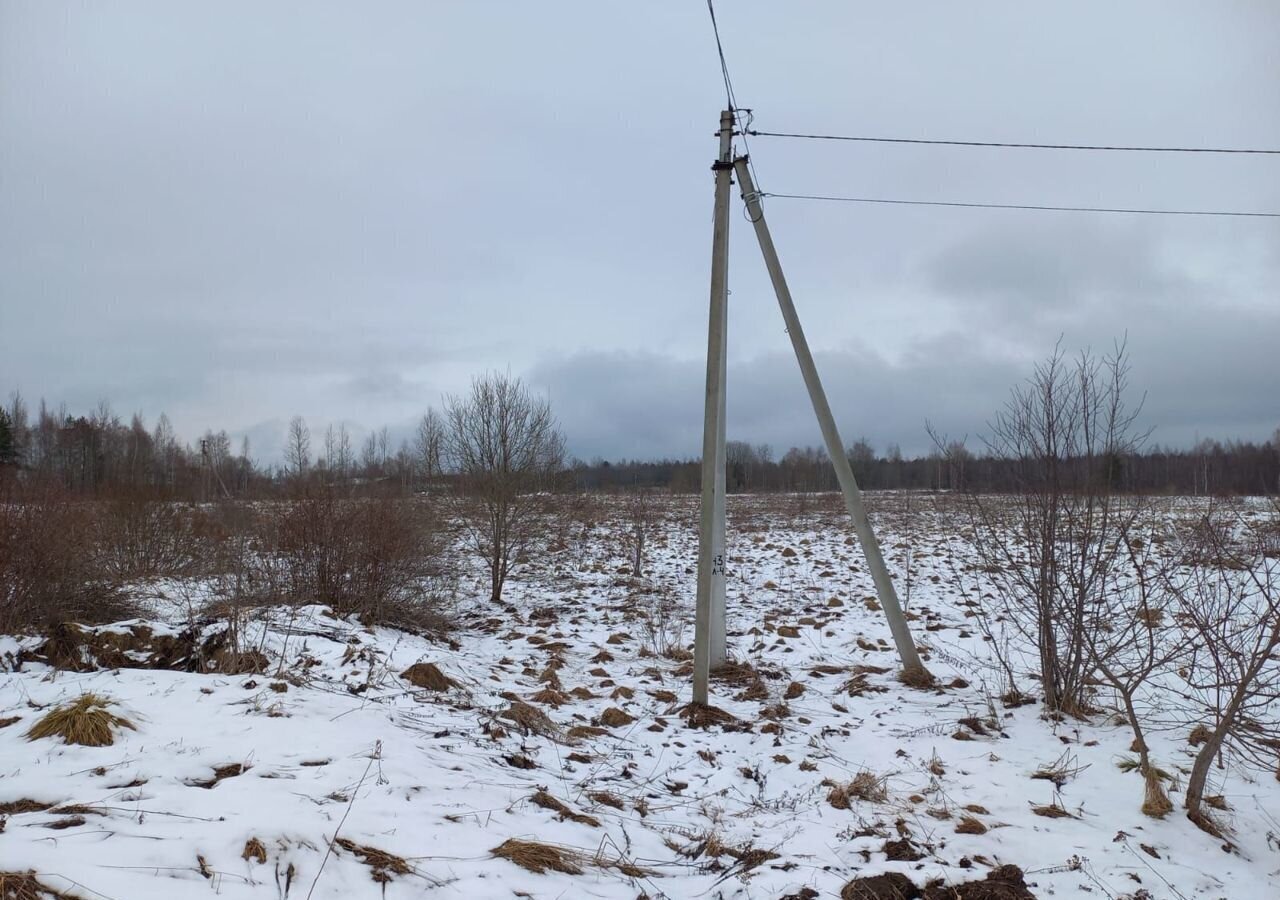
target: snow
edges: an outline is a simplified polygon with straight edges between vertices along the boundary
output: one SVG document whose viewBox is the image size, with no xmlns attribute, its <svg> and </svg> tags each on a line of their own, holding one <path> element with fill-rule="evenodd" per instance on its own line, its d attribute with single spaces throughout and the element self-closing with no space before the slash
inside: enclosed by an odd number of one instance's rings
<svg viewBox="0 0 1280 900">
<path fill-rule="evenodd" d="M 896 683 L 890 638 L 857 546 L 835 504 L 810 498 L 731 498 L 728 605 L 731 654 L 766 672 L 764 699 L 736 699 L 744 686 L 714 683 L 714 704 L 751 725 L 750 731 L 692 730 L 676 713 L 691 695 L 686 662 L 652 654 L 651 634 L 663 630 L 691 642 L 696 503 L 664 500 L 662 524 L 649 543 L 646 578 L 630 578 L 621 504 L 580 516 L 510 584 L 504 606 L 490 605 L 477 568 L 452 644 L 333 618 L 320 606 L 267 611 L 251 628 L 273 663 L 266 675 L 228 676 L 134 669 L 74 674 L 31 663 L 0 677 L 0 718 L 22 717 L 0 731 L 0 804 L 21 799 L 90 806 L 85 823 L 53 831 L 46 825 L 68 817 L 51 811 L 11 814 L 0 837 L 0 871 L 36 870 L 47 885 L 86 898 L 237 898 L 716 897 L 775 898 L 810 888 L 833 898 L 851 878 L 899 870 L 916 881 L 980 879 L 994 864 L 1016 863 L 1037 897 L 1118 898 L 1145 889 L 1155 898 L 1267 898 L 1280 882 L 1280 785 L 1272 773 L 1236 766 L 1218 772 L 1237 849 L 1232 854 L 1176 811 L 1163 821 L 1141 815 L 1142 778 L 1115 765 L 1127 753 L 1132 732 L 1100 715 L 1091 723 L 1047 721 L 1036 704 L 1007 710 L 989 651 L 966 613 L 974 551 L 956 512 L 926 499 L 877 498 L 874 521 L 904 597 L 910 551 L 912 627 L 944 685 L 961 678 L 968 686 L 921 692 Z M 108 695 L 138 728 L 97 749 L 23 738 L 44 708 L 86 691 Z M 533 703 L 562 728 L 596 724 L 607 708 L 621 709 L 636 721 L 577 739 L 530 734 L 500 715 L 514 698 Z M 490 852 L 510 838 L 553 843 L 582 853 L 582 874 L 530 872 Z M 863 771 L 886 778 L 887 800 L 834 808 L 826 801 L 831 782 L 847 782 Z M 330 842 L 336 837 L 401 857 L 411 870 L 380 883 L 360 855 Z M 1190 768 L 1185 731 L 1150 735 L 1154 761 L 1173 770 Z M 419 660 L 433 662 L 460 687 L 444 693 L 416 689 L 398 675 Z M 723 845 L 778 854 L 749 868 L 732 857 L 686 856 L 712 833 Z M 557 655 L 565 704 L 556 708 L 529 699 L 547 686 L 538 678 Z M 888 667 L 858 697 L 841 692 L 852 666 Z M 539 789 L 600 824 L 571 821 L 529 800 Z M 1060 789 L 1030 775 L 1062 758 L 1077 772 Z M 905 832 L 924 858 L 889 862 L 882 847 Z M 181 627 L 188 610 L 156 589 L 155 615 Z M 964 718 L 995 719 L 989 734 L 956 740 Z M 957 834 L 960 815 L 974 815 L 987 833 Z M 1055 802 L 1072 816 L 1036 816 L 1032 807 Z M 262 841 L 268 861 L 242 857 L 252 838 Z M 1 638 L 0 660 L 33 642 Z M 232 764 L 244 769 L 205 788 L 217 768 Z M 675 604 L 675 622 L 657 622 L 662 602 Z M 589 797 L 598 791 L 617 795 L 621 810 Z M 792 681 L 805 690 L 777 708 Z M 628 876 L 612 864 L 620 860 L 644 870 Z M 512 766 L 523 755 L 537 767 Z"/>
</svg>

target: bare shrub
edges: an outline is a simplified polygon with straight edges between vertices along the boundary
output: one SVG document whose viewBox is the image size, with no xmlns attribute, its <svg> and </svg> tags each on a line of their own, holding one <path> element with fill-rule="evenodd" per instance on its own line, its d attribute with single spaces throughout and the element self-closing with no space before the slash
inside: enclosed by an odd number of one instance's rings
<svg viewBox="0 0 1280 900">
<path fill-rule="evenodd" d="M 1228 750 L 1261 768 L 1274 771 L 1280 761 L 1280 652 L 1280 562 L 1266 554 L 1266 536 L 1277 521 L 1273 518 L 1259 525 L 1237 517 L 1232 527 L 1212 529 L 1208 556 L 1215 564 L 1190 568 L 1176 584 L 1180 600 L 1176 616 L 1189 654 L 1180 671 L 1200 717 L 1198 749 L 1190 774 L 1185 800 L 1188 818 L 1210 833 L 1219 834 L 1221 830 L 1204 809 L 1210 767 Z"/>
<path fill-rule="evenodd" d="M 352 499 L 340 498 L 320 486 L 310 485 L 299 498 L 272 506 L 263 513 L 263 560 L 246 575 L 253 593 L 263 590 L 288 603 L 326 603 L 339 615 L 357 615 L 367 622 L 433 630 L 443 624 L 436 594 L 430 588 L 437 575 L 441 545 L 438 524 L 430 507 L 419 501 L 384 497 Z M 240 595 L 240 584 L 231 587 L 233 594 Z"/>
<path fill-rule="evenodd" d="M 1118 496 L 1123 480 L 1122 460 L 1138 451 L 1145 437 L 1133 430 L 1140 407 L 1130 409 L 1125 402 L 1129 368 L 1123 343 L 1110 355 L 1099 359 L 1086 350 L 1070 365 L 1060 346 L 1046 362 L 1038 365 L 1027 383 L 1014 389 L 1004 409 L 995 416 L 986 443 L 991 456 L 1007 461 L 1008 474 L 1017 491 L 1012 502 L 971 495 L 970 505 L 982 567 L 996 585 L 1002 615 L 1019 638 L 1034 649 L 1047 710 L 1080 716 L 1087 711 L 1086 688 L 1091 672 L 1088 638 L 1106 622 L 1106 598 L 1122 565 L 1129 533 L 1145 510 L 1141 501 Z"/>
<path fill-rule="evenodd" d="M 123 493 L 102 503 L 98 518 L 100 533 L 99 548 L 104 566 L 115 576 L 123 579 L 158 576 L 180 576 L 194 574 L 209 552 L 210 523 L 206 514 L 198 508 L 164 499 L 153 492 L 136 490 Z"/>
<path fill-rule="evenodd" d="M 58 492 L 40 491 L 34 496 L 15 496 L 0 504 L 0 632 L 11 633 L 31 629 L 43 629 L 66 622 L 99 623 L 128 618 L 133 612 L 114 576 L 101 566 L 95 548 L 98 532 L 92 503 L 69 500 Z"/>
</svg>

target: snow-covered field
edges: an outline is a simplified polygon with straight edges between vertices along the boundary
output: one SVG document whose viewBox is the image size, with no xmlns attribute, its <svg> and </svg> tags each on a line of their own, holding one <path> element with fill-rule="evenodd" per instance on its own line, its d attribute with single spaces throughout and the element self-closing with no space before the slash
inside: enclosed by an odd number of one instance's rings
<svg viewBox="0 0 1280 900">
<path fill-rule="evenodd" d="M 622 506 L 605 504 L 598 519 L 586 515 L 530 558 L 499 608 L 488 603 L 478 576 L 463 583 L 452 644 L 337 620 L 318 607 L 272 611 L 256 624 L 271 665 L 265 675 L 224 676 L 133 668 L 76 674 L 29 662 L 10 672 L 20 641 L 0 637 L 0 723 L 0 774 L 0 809 L 12 809 L 0 834 L 0 871 L 35 871 L 49 887 L 83 898 L 322 898 L 837 897 L 851 879 L 890 871 L 957 884 L 981 878 L 1002 863 L 1019 866 L 1034 897 L 1270 898 L 1280 896 L 1280 786 L 1273 773 L 1235 767 L 1214 771 L 1237 849 L 1230 854 L 1177 811 L 1162 821 L 1141 814 L 1142 776 L 1118 768 L 1133 735 L 1101 714 L 1091 723 L 1046 721 L 1037 704 L 1007 709 L 997 697 L 1005 690 L 972 617 L 974 555 L 961 514 L 926 497 L 876 498 L 874 519 L 903 597 L 907 597 L 916 635 L 944 688 L 922 692 L 897 683 L 890 637 L 858 548 L 832 498 L 731 498 L 729 604 L 730 653 L 756 669 L 714 683 L 714 703 L 741 720 L 736 728 L 690 729 L 677 710 L 690 699 L 689 662 L 666 647 L 689 645 L 696 552 L 696 501 L 666 499 L 643 579 L 630 578 Z M 103 748 L 24 738 L 42 709 L 87 691 L 108 695 L 135 725 Z M 568 871 L 532 872 L 492 852 L 511 839 L 556 844 Z M 1153 758 L 1175 772 L 1190 765 L 1186 731 L 1151 734 Z M 414 686 L 400 674 L 419 661 L 433 663 L 456 685 L 439 691 Z M 180 627 L 184 606 L 156 599 L 156 618 Z M 1033 774 L 1057 765 L 1061 786 Z"/>
</svg>

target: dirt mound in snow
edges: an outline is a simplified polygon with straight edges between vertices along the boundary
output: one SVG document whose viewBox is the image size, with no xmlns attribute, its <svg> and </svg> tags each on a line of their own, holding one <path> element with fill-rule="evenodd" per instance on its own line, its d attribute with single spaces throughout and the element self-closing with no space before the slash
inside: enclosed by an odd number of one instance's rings
<svg viewBox="0 0 1280 900">
<path fill-rule="evenodd" d="M 956 884 L 947 884 L 941 881 L 930 882 L 923 890 L 902 873 L 891 873 L 856 879 L 846 884 L 841 893 L 841 900 L 1037 900 L 1027 887 L 1022 870 L 1013 864 L 994 868 L 983 880 Z"/>
<path fill-rule="evenodd" d="M 841 900 L 915 900 L 921 896 L 920 889 L 911 880 L 901 873 L 889 873 L 880 875 L 856 879 L 845 885 L 841 892 Z"/>
<path fill-rule="evenodd" d="M 1036 900 L 1035 895 L 1030 892 L 1025 882 L 1022 870 L 1016 865 L 1004 865 L 991 870 L 984 880 L 968 882 L 956 885 L 949 885 L 938 882 L 929 883 L 921 895 L 922 900 Z"/>
<path fill-rule="evenodd" d="M 227 631 L 220 631 L 201 637 L 203 627 L 195 626 L 176 633 L 158 632 L 148 625 L 137 624 L 105 630 L 90 630 L 68 622 L 51 628 L 45 641 L 27 655 L 30 660 L 45 663 L 59 669 L 80 672 L 102 669 L 159 669 L 192 672 L 217 672 L 225 674 L 257 673 L 265 670 L 268 660 L 258 651 L 237 652 L 230 648 Z"/>
<path fill-rule="evenodd" d="M 427 662 L 418 662 L 401 673 L 401 677 L 417 687 L 436 692 L 445 692 L 457 686 L 457 682 L 445 675 L 435 664 Z"/>
</svg>

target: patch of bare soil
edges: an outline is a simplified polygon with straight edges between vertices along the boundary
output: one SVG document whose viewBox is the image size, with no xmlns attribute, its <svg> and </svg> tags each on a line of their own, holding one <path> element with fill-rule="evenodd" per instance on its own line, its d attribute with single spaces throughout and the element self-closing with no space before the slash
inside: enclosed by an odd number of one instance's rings
<svg viewBox="0 0 1280 900">
<path fill-rule="evenodd" d="M 921 896 L 920 888 L 906 876 L 900 873 L 888 873 L 880 875 L 855 879 L 844 886 L 841 892 L 841 900 L 915 900 Z"/>
<path fill-rule="evenodd" d="M 215 672 L 225 674 L 248 674 L 264 671 L 269 660 L 259 651 L 235 651 L 229 644 L 229 633 L 223 630 L 200 640 L 201 625 L 196 625 L 177 634 L 157 634 L 147 625 L 132 625 L 122 630 L 88 631 L 71 622 L 52 626 L 45 641 L 32 651 L 29 658 L 63 670 L 83 672 L 105 669 L 156 669 L 191 672 Z"/>
<path fill-rule="evenodd" d="M 1036 896 L 1029 891 L 1024 879 L 1024 872 L 1016 865 L 1004 865 L 991 870 L 983 880 L 950 885 L 937 881 L 929 883 L 920 896 L 923 900 L 1036 900 Z"/>
</svg>

